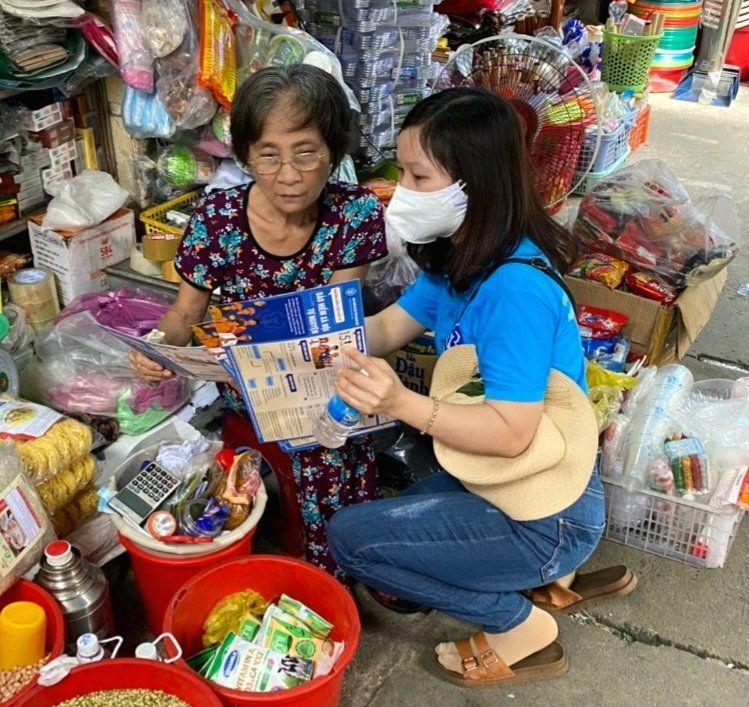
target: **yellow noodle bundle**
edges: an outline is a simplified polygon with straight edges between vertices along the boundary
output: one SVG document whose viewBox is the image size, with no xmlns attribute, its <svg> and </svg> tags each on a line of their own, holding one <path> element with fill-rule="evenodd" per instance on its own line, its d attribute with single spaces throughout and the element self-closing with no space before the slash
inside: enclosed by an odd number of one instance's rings
<svg viewBox="0 0 749 707">
<path fill-rule="evenodd" d="M 81 490 L 95 478 L 97 471 L 96 459 L 91 455 L 87 454 L 67 468 L 56 474 L 51 478 L 37 486 L 37 490 L 44 506 L 49 514 L 55 513 L 72 501 Z"/>
<path fill-rule="evenodd" d="M 68 535 L 83 521 L 93 516 L 97 512 L 98 500 L 97 488 L 92 482 L 78 493 L 72 501 L 64 507 L 57 511 L 51 519 L 54 530 L 58 537 L 62 538 Z"/>
<path fill-rule="evenodd" d="M 89 427 L 73 419 L 64 419 L 53 426 L 42 436 L 28 441 L 16 440 L 18 454 L 27 474 L 34 483 L 38 485 L 74 463 L 90 451 L 93 443 L 92 431 Z"/>
</svg>

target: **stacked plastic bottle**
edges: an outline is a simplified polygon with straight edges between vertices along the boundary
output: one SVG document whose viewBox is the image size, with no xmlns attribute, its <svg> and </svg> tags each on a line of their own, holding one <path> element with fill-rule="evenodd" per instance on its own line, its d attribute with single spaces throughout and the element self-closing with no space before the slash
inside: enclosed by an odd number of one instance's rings
<svg viewBox="0 0 749 707">
<path fill-rule="evenodd" d="M 375 164 L 383 155 L 391 157 L 397 131 L 411 107 L 429 94 L 429 85 L 440 68 L 431 57 L 447 24 L 446 18 L 433 11 L 436 0 L 306 0 L 302 13 L 308 32 L 338 55 L 346 82 L 351 86 L 362 108 L 360 123 L 361 134 L 358 152 L 355 156 L 359 167 Z"/>
</svg>

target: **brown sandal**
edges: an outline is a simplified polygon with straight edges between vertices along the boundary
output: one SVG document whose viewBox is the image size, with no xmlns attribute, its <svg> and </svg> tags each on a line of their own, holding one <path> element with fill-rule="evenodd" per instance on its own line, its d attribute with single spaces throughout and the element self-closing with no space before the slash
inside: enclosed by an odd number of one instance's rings
<svg viewBox="0 0 749 707">
<path fill-rule="evenodd" d="M 441 677 L 454 684 L 473 689 L 487 688 L 526 683 L 560 677 L 568 671 L 568 662 L 562 646 L 556 642 L 514 664 L 511 669 L 490 647 L 484 634 L 481 630 L 473 636 L 473 641 L 480 655 L 474 657 L 469 638 L 454 642 L 461 658 L 462 674 L 449 670 L 440 664 L 436 655 L 435 660 Z"/>
<path fill-rule="evenodd" d="M 565 588 L 555 582 L 533 590 L 531 594 L 531 600 L 538 607 L 551 613 L 564 614 L 572 613 L 596 603 L 617 597 L 625 596 L 634 590 L 638 583 L 637 576 L 628 568 L 620 565 L 585 574 L 578 574 L 570 588 Z"/>
</svg>

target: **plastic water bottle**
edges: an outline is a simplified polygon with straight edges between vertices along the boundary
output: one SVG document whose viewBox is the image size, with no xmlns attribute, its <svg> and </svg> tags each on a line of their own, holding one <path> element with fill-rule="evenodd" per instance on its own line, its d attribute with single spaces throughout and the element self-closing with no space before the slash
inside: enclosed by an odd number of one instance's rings
<svg viewBox="0 0 749 707">
<path fill-rule="evenodd" d="M 337 449 L 344 445 L 353 428 L 361 421 L 362 415 L 355 409 L 346 404 L 338 395 L 334 395 L 315 423 L 313 431 L 313 435 L 322 446 L 332 449 Z"/>
</svg>

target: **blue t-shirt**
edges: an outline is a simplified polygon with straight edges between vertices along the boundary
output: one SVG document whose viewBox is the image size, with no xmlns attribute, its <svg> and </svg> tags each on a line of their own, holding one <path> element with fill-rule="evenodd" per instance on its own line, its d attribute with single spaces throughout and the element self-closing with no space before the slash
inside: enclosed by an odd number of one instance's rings
<svg viewBox="0 0 749 707">
<path fill-rule="evenodd" d="M 549 374 L 552 368 L 564 373 L 586 391 L 584 356 L 574 310 L 564 290 L 550 276 L 530 265 L 522 263 L 510 263 L 501 266 L 481 285 L 473 300 L 469 302 L 472 292 L 455 294 L 446 276 L 422 274 L 398 301 L 398 305 L 410 316 L 428 329 L 434 331 L 438 353 L 457 343 L 476 345 L 479 363 L 479 372 L 484 383 L 486 399 L 494 401 L 534 403 L 544 401 Z M 526 259 L 541 257 L 549 261 L 530 239 L 525 238 L 511 257 Z"/>
</svg>

